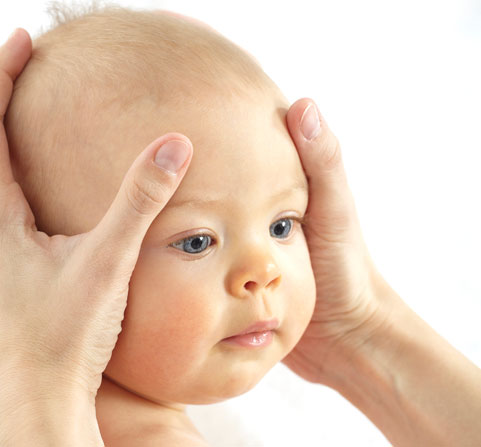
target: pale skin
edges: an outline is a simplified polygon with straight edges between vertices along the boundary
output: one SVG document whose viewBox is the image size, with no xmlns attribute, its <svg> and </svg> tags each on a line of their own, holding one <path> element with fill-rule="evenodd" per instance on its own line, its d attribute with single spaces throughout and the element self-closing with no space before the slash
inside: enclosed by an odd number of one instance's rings
<svg viewBox="0 0 481 447">
<path fill-rule="evenodd" d="M 168 174 L 150 164 L 155 152 L 164 141 L 183 140 L 192 150 L 191 141 L 181 134 L 167 134 L 148 146 L 135 161 L 129 170 L 113 205 L 97 227 L 91 232 L 69 238 L 62 236 L 49 237 L 36 231 L 33 216 L 9 168 L 7 140 L 0 133 L 0 221 L 2 250 L 0 302 L 2 320 L 0 336 L 1 353 L 11 353 L 1 365 L 2 383 L 10 386 L 2 389 L 1 418 L 0 436 L 15 442 L 9 445 L 27 445 L 32 437 L 43 440 L 45 445 L 65 445 L 66 438 L 81 445 L 103 445 L 95 418 L 95 394 L 115 343 L 127 296 L 126 289 L 140 255 L 145 256 L 145 270 L 139 265 L 138 282 L 149 275 L 147 246 L 156 243 L 152 221 L 164 229 L 170 225 L 160 212 L 192 189 L 206 165 L 195 165 L 191 154 L 176 175 Z M 344 171 L 338 142 L 321 117 L 319 132 L 309 140 L 302 135 L 302 117 L 312 100 L 305 98 L 294 103 L 287 112 L 286 123 L 308 183 L 309 203 L 301 195 L 283 208 L 304 207 L 308 217 L 304 232 L 316 287 L 314 313 L 310 321 L 299 318 L 264 357 L 261 367 L 267 369 L 294 346 L 284 362 L 303 378 L 335 388 L 367 415 L 395 446 L 430 445 L 479 445 L 481 440 L 477 422 L 481 416 L 481 374 L 478 368 L 453 348 L 407 307 L 377 271 L 364 243 Z M 265 299 L 256 301 L 268 308 L 268 293 L 275 277 L 282 271 L 282 256 L 271 247 L 264 235 L 252 243 L 243 235 L 242 242 L 249 241 L 242 256 L 235 252 L 236 259 L 246 259 L 256 252 L 257 278 L 235 280 L 235 267 L 229 277 L 241 295 L 231 293 L 232 303 L 263 289 Z M 12 83 L 27 61 L 31 51 L 30 40 L 23 30 L 0 49 L 0 111 L 3 118 L 11 93 Z M 149 400 L 129 393 L 122 400 L 131 416 L 154 422 L 161 406 L 150 406 Z M 172 416 L 170 434 L 181 432 L 185 445 L 202 445 L 187 421 Z M 211 345 L 197 346 L 189 356 L 198 364 L 214 355 L 218 338 L 229 334 L 212 332 Z M 137 200 L 143 196 L 133 192 L 135 178 L 159 183 L 158 191 L 152 187 L 156 200 Z M 30 304 L 40 296 L 44 298 L 44 315 L 56 315 L 62 324 L 43 325 L 42 337 L 38 337 L 39 307 Z M 233 208 L 236 218 L 242 220 L 241 232 L 251 232 L 273 222 L 267 215 L 253 222 L 244 217 L 240 209 Z M 127 377 L 115 361 L 132 355 L 118 340 L 112 359 L 111 376 Z M 244 392 L 258 380 L 257 372 L 246 367 L 242 380 L 226 392 Z M 99 390 L 98 399 L 119 397 L 124 390 L 110 383 Z M 91 337 L 72 337 L 72 325 L 78 321 L 91 330 Z M 145 434 L 144 443 L 156 439 L 166 444 L 173 438 L 155 431 Z M 87 343 L 100 335 L 104 341 L 108 332 L 112 342 L 100 349 Z M 14 275 L 19 270 L 32 281 L 20 289 Z M 96 278 L 102 278 L 101 285 L 90 283 L 93 254 Z M 87 296 L 92 312 L 76 304 Z M 180 408 L 165 406 L 162 415 L 174 414 Z M 68 276 L 58 273 L 62 262 L 67 262 Z M 283 169 L 294 169 L 291 175 L 299 174 L 298 165 L 291 163 Z M 169 392 L 159 383 L 154 386 L 154 393 Z M 101 327 L 93 325 L 93 315 L 103 319 Z M 53 282 L 61 285 L 57 288 L 38 289 Z M 211 175 L 207 187 L 215 187 L 216 176 Z M 192 177 L 185 173 L 192 158 Z M 271 106 L 263 104 L 258 113 L 268 111 Z M 304 257 L 303 245 L 299 243 L 299 259 Z M 229 244 L 240 246 L 241 236 Z M 277 311 L 286 312 L 288 308 L 279 304 Z M 24 396 L 35 397 L 35 406 Z M 52 391 L 52 377 L 59 386 Z M 109 254 L 103 259 L 97 258 L 106 250 Z M 71 345 L 62 344 L 68 334 Z M 66 354 L 71 362 L 59 362 Z M 272 178 L 262 178 L 272 187 Z M 63 306 L 52 307 L 61 298 Z M 137 378 L 140 385 L 149 377 Z M 266 267 L 278 263 L 277 270 Z M 17 306 L 11 306 L 13 294 Z M 64 289 L 71 292 L 59 297 Z M 214 211 L 221 216 L 222 207 Z M 160 312 L 152 318 L 163 318 Z M 102 410 L 99 404 L 99 426 Z"/>
<path fill-rule="evenodd" d="M 218 402 L 248 391 L 278 362 L 288 354 L 299 340 L 311 318 L 315 300 L 315 285 L 306 242 L 300 224 L 292 218 L 302 218 L 307 206 L 307 185 L 297 153 L 283 121 L 288 108 L 283 99 L 269 96 L 263 100 L 229 103 L 223 98 L 209 98 L 208 112 L 192 109 L 160 119 L 155 113 L 146 113 L 142 125 L 151 128 L 161 121 L 166 128 L 180 128 L 188 135 L 196 149 L 188 171 L 172 198 L 147 231 L 130 284 L 129 301 L 118 342 L 103 376 L 108 388 L 101 387 L 97 400 L 97 411 L 100 427 L 127 437 L 141 422 L 121 424 L 112 417 L 111 409 L 120 405 L 107 405 L 115 388 L 111 381 L 122 388 L 115 395 L 125 395 L 125 388 L 148 400 L 145 404 L 161 413 L 172 410 L 169 417 L 184 417 L 185 403 L 204 404 Z M 220 341 L 259 320 L 267 320 L 276 317 L 281 322 L 272 345 L 260 351 L 232 349 Z M 197 255 L 167 245 L 196 234 L 207 234 L 211 239 Z M 290 226 L 283 239 L 273 237 L 268 229 L 284 223 Z M 216 200 L 200 207 L 200 200 Z M 139 128 L 139 135 L 130 137 L 136 140 L 145 132 Z M 130 404 L 141 402 L 130 398 Z M 106 183 L 101 190 L 110 190 Z M 220 127 L 229 132 L 217 132 Z"/>
</svg>

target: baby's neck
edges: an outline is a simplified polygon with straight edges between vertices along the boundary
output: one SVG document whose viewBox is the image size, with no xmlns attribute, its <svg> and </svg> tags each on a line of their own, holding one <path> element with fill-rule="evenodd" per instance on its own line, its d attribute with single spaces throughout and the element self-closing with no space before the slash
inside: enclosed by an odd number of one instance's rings
<svg viewBox="0 0 481 447">
<path fill-rule="evenodd" d="M 104 376 L 96 398 L 96 405 L 97 419 L 104 443 L 110 447 L 130 446 L 135 445 L 141 447 L 144 443 L 150 445 L 155 439 L 160 446 L 160 441 L 176 441 L 175 445 L 198 446 L 207 446 L 202 437 L 186 414 L 184 405 L 160 405 L 139 396 L 121 387 Z"/>
</svg>

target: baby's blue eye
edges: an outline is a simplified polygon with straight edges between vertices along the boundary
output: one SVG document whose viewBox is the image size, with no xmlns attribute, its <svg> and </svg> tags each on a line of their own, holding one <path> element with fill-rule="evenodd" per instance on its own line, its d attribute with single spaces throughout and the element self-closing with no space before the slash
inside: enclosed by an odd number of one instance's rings
<svg viewBox="0 0 481 447">
<path fill-rule="evenodd" d="M 285 235 L 279 238 L 284 239 L 289 235 L 289 234 L 292 227 L 291 219 L 284 218 L 277 221 L 271 225 L 271 233 L 269 233 L 273 236 L 280 236 L 284 234 Z"/>
<path fill-rule="evenodd" d="M 195 254 L 199 253 L 205 250 L 210 244 L 211 237 L 207 235 L 196 235 L 181 240 L 173 243 L 171 245 L 184 251 L 188 253 Z M 185 247 L 185 249 L 182 248 Z"/>
<path fill-rule="evenodd" d="M 178 241 L 171 244 L 170 245 L 187 253 L 196 254 L 203 252 L 206 248 L 210 246 L 212 239 L 209 235 L 199 234 Z M 292 228 L 292 219 L 287 218 L 283 218 L 272 224 L 270 228 L 270 235 L 282 239 L 287 238 Z"/>
</svg>

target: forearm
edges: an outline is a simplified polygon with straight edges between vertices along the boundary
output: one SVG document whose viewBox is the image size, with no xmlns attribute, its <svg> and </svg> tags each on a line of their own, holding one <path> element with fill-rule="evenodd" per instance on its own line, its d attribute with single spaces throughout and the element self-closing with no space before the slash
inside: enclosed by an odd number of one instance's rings
<svg viewBox="0 0 481 447">
<path fill-rule="evenodd" d="M 370 419 L 396 447 L 431 446 L 481 446 L 481 370 L 454 348 L 406 305 L 390 287 L 384 287 L 382 299 L 389 311 L 379 316 L 379 331 L 372 333 L 357 351 L 348 354 L 343 373 L 337 375 L 334 381 L 334 387 Z"/>
<path fill-rule="evenodd" d="M 84 392 L 62 389 L 55 380 L 46 378 L 41 382 L 37 376 L 27 382 L 23 377 L 2 374 L 0 388 L 0 446 L 5 447 L 29 447 L 33 445 L 40 447 L 104 447 L 96 418 L 95 403 L 88 399 Z"/>
</svg>

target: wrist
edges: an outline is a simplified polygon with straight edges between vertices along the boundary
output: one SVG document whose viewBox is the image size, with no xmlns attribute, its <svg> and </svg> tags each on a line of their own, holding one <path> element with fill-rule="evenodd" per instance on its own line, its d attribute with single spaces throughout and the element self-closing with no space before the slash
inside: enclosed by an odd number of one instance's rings
<svg viewBox="0 0 481 447">
<path fill-rule="evenodd" d="M 383 279 L 376 290 L 375 301 L 378 307 L 369 324 L 359 329 L 357 334 L 351 334 L 352 339 L 343 345 L 342 364 L 336 373 L 331 374 L 332 386 L 360 410 L 379 428 L 392 444 L 397 446 L 430 445 L 444 446 L 459 445 L 481 445 L 481 434 L 477 427 L 481 412 L 481 371 L 437 333 L 410 308 L 401 299 Z"/>
<path fill-rule="evenodd" d="M 46 377 L 37 371 L 28 378 L 28 374 L 19 372 L 14 376 L 10 373 L 1 375 L 0 404 L 0 445 L 20 447 L 33 445 L 31 440 L 35 440 L 35 445 L 41 447 L 78 447 L 104 447 L 96 417 L 95 400 L 80 387 L 68 386 L 64 385 L 53 377 Z"/>
<path fill-rule="evenodd" d="M 406 398 L 401 384 L 405 377 L 405 354 L 409 355 L 413 348 L 411 344 L 412 337 L 420 337 L 419 327 L 413 327 L 420 322 L 426 325 L 401 299 L 384 279 L 380 279 L 373 288 L 369 302 L 372 303 L 373 309 L 368 320 L 345 338 L 333 355 L 337 357 L 329 371 L 329 385 L 341 394 L 369 418 L 382 432 L 392 444 L 397 446 L 418 445 L 432 445 L 420 443 L 417 431 L 412 429 L 412 421 L 413 413 L 408 414 Z M 414 370 L 410 368 L 406 375 L 411 378 Z M 399 430 L 404 433 L 399 436 Z"/>
<path fill-rule="evenodd" d="M 345 334 L 334 342 L 322 364 L 321 383 L 340 391 L 353 382 L 351 375 L 357 375 L 359 369 L 364 370 L 372 368 L 371 361 L 375 361 L 378 366 L 389 362 L 389 358 L 397 348 L 398 336 L 393 337 L 390 333 L 398 324 L 399 317 L 407 311 L 411 311 L 398 295 L 376 270 L 369 287 L 362 298 L 354 316 L 356 318 L 350 325 L 351 329 Z"/>
</svg>

